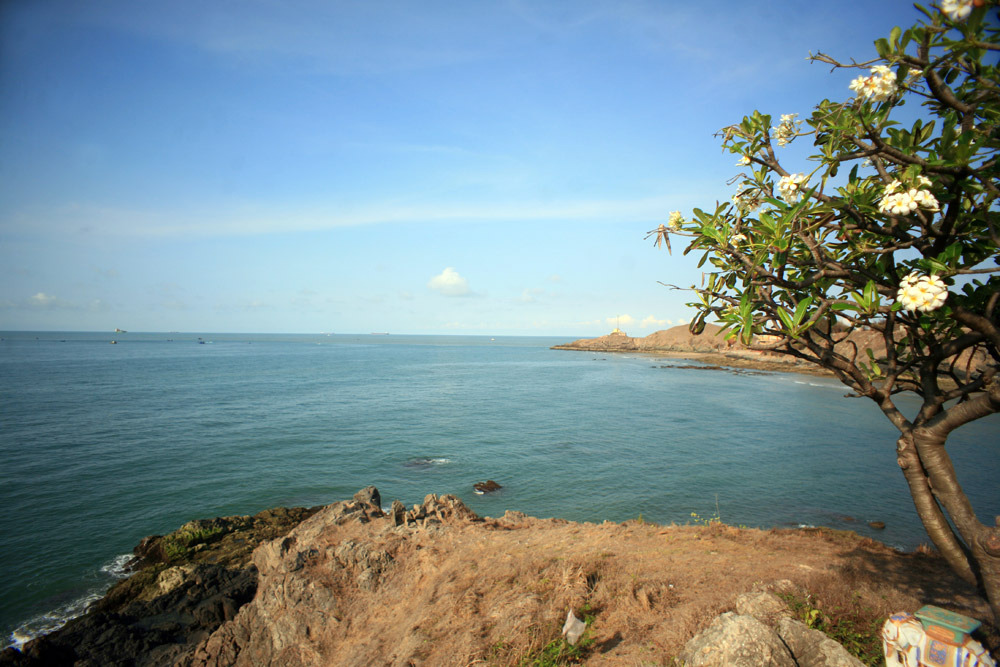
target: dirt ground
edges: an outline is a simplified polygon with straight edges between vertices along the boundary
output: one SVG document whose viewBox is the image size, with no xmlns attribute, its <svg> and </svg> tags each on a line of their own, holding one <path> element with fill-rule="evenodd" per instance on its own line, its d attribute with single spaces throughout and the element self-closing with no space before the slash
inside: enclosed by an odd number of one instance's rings
<svg viewBox="0 0 1000 667">
<path fill-rule="evenodd" d="M 987 605 L 930 553 L 904 554 L 856 534 L 822 529 L 771 530 L 743 529 L 723 525 L 663 526 L 636 522 L 594 524 L 531 518 L 509 511 L 503 518 L 451 523 L 406 532 L 379 528 L 380 520 L 366 525 L 345 525 L 324 536 L 330 545 L 349 539 L 392 554 L 392 564 L 374 591 L 334 582 L 338 623 L 327 632 L 310 635 L 316 652 L 337 664 L 436 665 L 529 665 L 559 634 L 568 609 L 589 620 L 590 645 L 583 659 L 587 665 L 671 665 L 685 643 L 719 614 L 732 609 L 738 594 L 763 589 L 789 591 L 825 613 L 853 615 L 877 626 L 891 613 L 934 604 L 981 619 L 989 618 Z M 330 573 L 318 566 L 312 577 L 330 582 Z"/>
</svg>

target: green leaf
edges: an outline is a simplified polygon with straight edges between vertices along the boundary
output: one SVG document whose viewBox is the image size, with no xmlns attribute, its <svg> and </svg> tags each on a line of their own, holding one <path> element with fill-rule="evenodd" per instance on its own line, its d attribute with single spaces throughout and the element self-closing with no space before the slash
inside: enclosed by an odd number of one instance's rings
<svg viewBox="0 0 1000 667">
<path fill-rule="evenodd" d="M 857 311 L 860 309 L 854 304 L 843 302 L 838 302 L 830 305 L 830 309 L 836 312 L 848 310 L 853 310 Z"/>
<path fill-rule="evenodd" d="M 796 327 L 800 325 L 808 309 L 813 304 L 813 297 L 809 296 L 799 302 L 794 313 L 793 320 Z"/>
<path fill-rule="evenodd" d="M 777 310 L 777 313 L 783 324 L 785 328 L 790 331 L 794 328 L 791 316 L 788 313 L 784 308 L 779 306 Z"/>
</svg>

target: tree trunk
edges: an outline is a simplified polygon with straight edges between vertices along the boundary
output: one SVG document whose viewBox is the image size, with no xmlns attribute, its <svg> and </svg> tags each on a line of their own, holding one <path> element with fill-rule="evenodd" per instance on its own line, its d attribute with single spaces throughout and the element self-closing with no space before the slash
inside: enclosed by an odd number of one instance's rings
<svg viewBox="0 0 1000 667">
<path fill-rule="evenodd" d="M 897 441 L 897 462 L 904 474 L 918 515 L 931 541 L 948 564 L 961 578 L 974 585 L 978 585 L 978 580 L 972 565 L 971 555 L 956 535 L 934 497 L 929 482 L 914 445 L 912 434 L 907 433 Z"/>
<path fill-rule="evenodd" d="M 945 448 L 945 437 L 931 429 L 918 427 L 900 438 L 897 444 L 898 460 L 909 485 L 917 511 L 932 541 L 955 572 L 964 579 L 976 585 L 987 598 L 996 622 L 1000 621 L 1000 527 L 985 525 L 979 521 L 958 481 L 954 468 Z M 946 511 L 951 523 L 944 517 Z"/>
</svg>

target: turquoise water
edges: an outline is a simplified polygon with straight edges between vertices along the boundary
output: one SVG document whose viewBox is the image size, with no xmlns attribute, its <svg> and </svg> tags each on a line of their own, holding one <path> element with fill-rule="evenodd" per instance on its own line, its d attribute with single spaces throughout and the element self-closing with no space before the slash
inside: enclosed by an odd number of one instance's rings
<svg viewBox="0 0 1000 667">
<path fill-rule="evenodd" d="M 7 333 L 0 335 L 0 630 L 9 644 L 56 624 L 109 585 L 124 555 L 145 535 L 167 532 L 194 518 L 253 513 L 277 505 L 316 505 L 346 498 L 371 483 L 380 489 L 385 505 L 397 498 L 410 505 L 429 493 L 454 493 L 481 515 L 496 516 L 511 508 L 538 516 L 590 521 L 635 519 L 682 523 L 719 512 L 727 523 L 769 527 L 808 524 L 850 528 L 907 549 L 926 541 L 894 458 L 895 431 L 869 401 L 844 398 L 845 389 L 834 380 L 780 373 L 750 375 L 660 366 L 685 362 L 642 356 L 548 350 L 565 339 L 413 336 Z M 964 486 L 981 516 L 1000 514 L 997 487 L 1000 420 L 994 415 L 955 433 L 949 446 Z M 471 484 L 490 478 L 505 486 L 494 495 L 475 496 Z M 868 520 L 883 520 L 888 528 L 877 533 L 866 526 Z"/>
</svg>

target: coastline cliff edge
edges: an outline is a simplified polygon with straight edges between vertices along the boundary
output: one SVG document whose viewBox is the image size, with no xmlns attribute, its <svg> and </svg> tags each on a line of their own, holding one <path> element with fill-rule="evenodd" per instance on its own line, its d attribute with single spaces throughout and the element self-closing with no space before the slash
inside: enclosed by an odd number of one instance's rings
<svg viewBox="0 0 1000 667">
<path fill-rule="evenodd" d="M 146 538 L 137 546 L 134 573 L 116 586 L 86 614 L 57 631 L 0 654 L 0 665 L 199 665 L 524 665 L 561 643 L 560 629 L 570 611 L 588 624 L 575 656 L 591 665 L 667 664 L 679 656 L 693 665 L 692 638 L 716 626 L 721 613 L 731 626 L 755 627 L 756 640 L 722 632 L 728 650 L 746 651 L 750 642 L 774 664 L 860 664 L 837 644 L 801 622 L 801 603 L 832 610 L 846 604 L 868 624 L 895 612 L 931 603 L 987 620 L 988 606 L 932 552 L 902 553 L 851 532 L 816 529 L 763 530 L 728 526 L 714 520 L 685 526 L 651 524 L 641 519 L 601 524 L 534 518 L 509 510 L 500 518 L 479 517 L 455 496 L 431 494 L 409 509 L 397 500 L 385 511 L 377 489 L 368 486 L 351 499 L 322 507 L 267 510 L 257 515 L 192 521 L 169 535 Z M 837 663 L 809 658 L 812 653 L 839 656 Z"/>
</svg>

